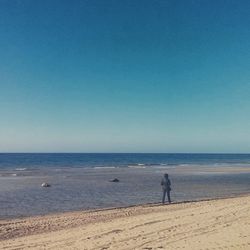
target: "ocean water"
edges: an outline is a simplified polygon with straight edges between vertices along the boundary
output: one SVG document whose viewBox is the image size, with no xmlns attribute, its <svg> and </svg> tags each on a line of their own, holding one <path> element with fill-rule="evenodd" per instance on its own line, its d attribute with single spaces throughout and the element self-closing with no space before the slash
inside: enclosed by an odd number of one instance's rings
<svg viewBox="0 0 250 250">
<path fill-rule="evenodd" d="M 160 183 L 163 173 L 169 173 L 172 184 L 172 200 L 176 202 L 183 201 L 222 197 L 229 197 L 237 195 L 250 193 L 250 154 L 0 154 L 0 219 L 36 215 L 40 215 L 59 212 L 89 209 L 115 207 L 160 202 L 162 194 Z M 52 186 L 48 188 L 40 187 L 43 182 L 48 182 Z M 115 183 L 109 181 L 117 177 L 121 182 Z"/>
</svg>

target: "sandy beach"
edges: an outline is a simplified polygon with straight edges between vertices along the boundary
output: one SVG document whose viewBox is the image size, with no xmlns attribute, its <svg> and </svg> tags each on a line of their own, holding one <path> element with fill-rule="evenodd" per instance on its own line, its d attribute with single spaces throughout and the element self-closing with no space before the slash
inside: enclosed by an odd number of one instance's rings
<svg viewBox="0 0 250 250">
<path fill-rule="evenodd" d="M 167 205 L 156 204 L 94 211 L 82 211 L 37 217 L 0 221 L 0 248 L 5 249 L 119 249 L 231 249 L 250 249 L 250 196 L 244 196 L 240 197 L 194 202 L 190 202 Z"/>
</svg>

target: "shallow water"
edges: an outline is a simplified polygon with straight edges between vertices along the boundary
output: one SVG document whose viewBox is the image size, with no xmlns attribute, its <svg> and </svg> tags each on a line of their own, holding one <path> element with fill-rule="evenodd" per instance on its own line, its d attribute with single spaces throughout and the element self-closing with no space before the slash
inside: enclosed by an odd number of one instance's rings
<svg viewBox="0 0 250 250">
<path fill-rule="evenodd" d="M 177 163 L 173 164 L 173 156 L 167 161 L 167 156 L 147 155 L 136 159 L 135 155 L 129 158 L 119 154 L 114 157 L 105 155 L 101 162 L 102 155 L 97 155 L 97 160 L 92 153 L 90 161 L 85 160 L 90 156 L 76 156 L 75 162 L 73 154 L 53 155 L 47 157 L 39 155 L 10 155 L 2 157 L 0 153 L 0 218 L 13 217 L 18 217 L 76 210 L 111 207 L 160 202 L 162 193 L 160 183 L 162 177 L 165 172 L 169 173 L 172 184 L 172 197 L 173 201 L 195 200 L 207 198 L 226 197 L 250 192 L 250 165 L 246 156 L 240 161 L 232 158 L 218 162 L 214 159 L 201 160 L 196 154 L 194 162 L 190 160 L 177 159 Z M 51 188 L 42 188 L 40 183 L 47 182 L 51 184 Z M 118 178 L 121 182 L 115 183 L 109 181 L 114 178 Z"/>
</svg>

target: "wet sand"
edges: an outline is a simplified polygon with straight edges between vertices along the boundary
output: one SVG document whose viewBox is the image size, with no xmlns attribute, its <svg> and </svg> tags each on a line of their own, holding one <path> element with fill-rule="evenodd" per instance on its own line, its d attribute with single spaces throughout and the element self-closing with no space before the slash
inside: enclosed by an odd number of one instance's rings
<svg viewBox="0 0 250 250">
<path fill-rule="evenodd" d="M 21 219 L 3 220 L 0 221 L 0 249 L 104 249 L 205 249 L 250 249 L 250 195 L 240 197 L 165 205 L 156 204 L 123 208 L 110 209 L 91 211 L 83 211 L 66 213 Z"/>
</svg>

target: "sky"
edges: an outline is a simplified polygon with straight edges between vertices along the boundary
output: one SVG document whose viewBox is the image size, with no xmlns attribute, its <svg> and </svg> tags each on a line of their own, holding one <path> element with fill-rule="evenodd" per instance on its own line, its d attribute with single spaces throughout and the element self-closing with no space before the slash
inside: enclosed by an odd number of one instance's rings
<svg viewBox="0 0 250 250">
<path fill-rule="evenodd" d="M 0 0 L 0 152 L 173 152 L 250 153 L 250 1 L 238 0 L 124 0 L 39 0 Z"/>
</svg>

